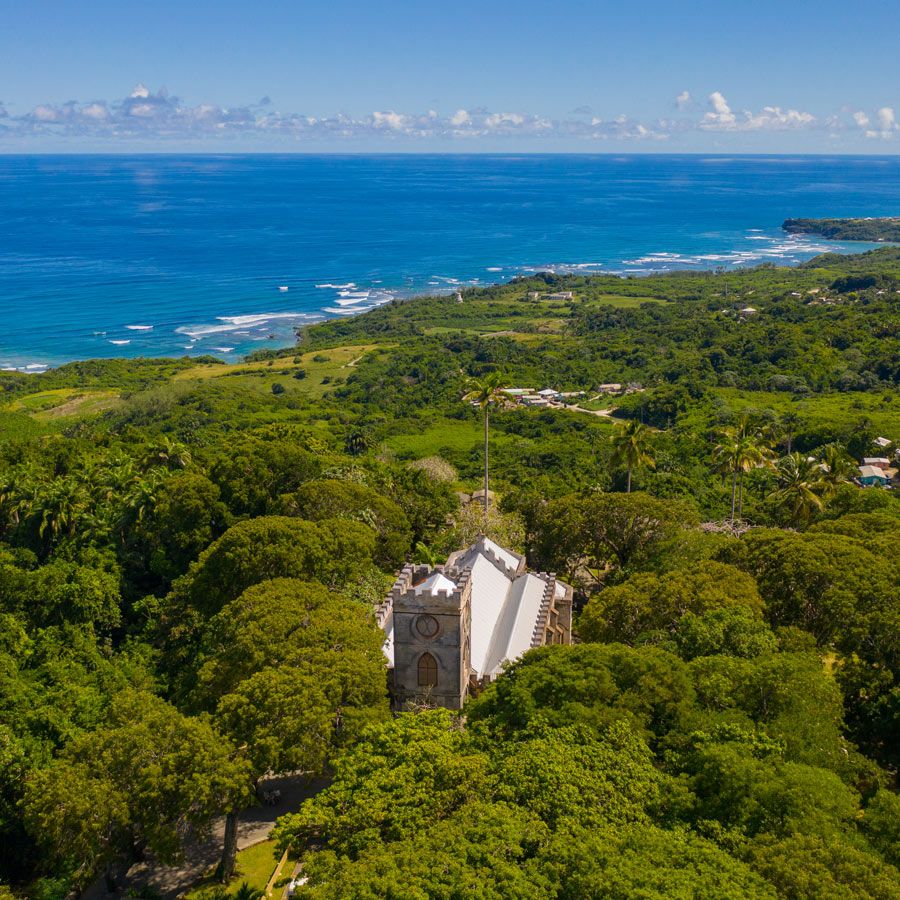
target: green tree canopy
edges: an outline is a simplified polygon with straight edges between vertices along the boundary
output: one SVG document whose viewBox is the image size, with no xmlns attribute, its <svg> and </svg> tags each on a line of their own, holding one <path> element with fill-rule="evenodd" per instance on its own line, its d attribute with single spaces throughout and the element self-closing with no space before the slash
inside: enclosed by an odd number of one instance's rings
<svg viewBox="0 0 900 900">
<path fill-rule="evenodd" d="M 163 701 L 143 692 L 123 691 L 113 700 L 105 726 L 72 742 L 55 762 L 33 774 L 27 786 L 24 804 L 27 825 L 34 835 L 49 847 L 56 858 L 76 869 L 82 882 L 112 860 L 145 847 L 163 862 L 180 858 L 183 838 L 189 833 L 206 834 L 213 817 L 228 808 L 248 790 L 246 764 L 235 756 L 233 747 L 202 720 L 185 717 Z"/>
<path fill-rule="evenodd" d="M 762 602 L 752 577 L 732 566 L 711 561 L 691 570 L 673 570 L 663 574 L 641 573 L 633 575 L 623 583 L 605 589 L 591 599 L 578 621 L 578 633 L 583 640 L 633 643 L 640 635 L 655 631 L 674 632 L 682 617 L 689 613 L 698 614 L 733 606 L 742 607 L 757 616 L 761 616 Z"/>
<path fill-rule="evenodd" d="M 271 508 L 273 512 L 315 521 L 333 518 L 346 518 L 372 527 L 377 535 L 375 557 L 376 563 L 383 569 L 390 570 L 399 566 L 410 549 L 412 538 L 412 529 L 406 515 L 397 503 L 383 496 L 368 486 L 351 482 L 332 480 L 308 481 L 292 494 L 281 495 Z"/>
<path fill-rule="evenodd" d="M 578 724 L 601 728 L 620 720 L 630 721 L 651 743 L 681 725 L 691 711 L 695 695 L 685 664 L 674 655 L 652 647 L 632 648 L 617 644 L 583 644 L 572 646 L 555 645 L 533 649 L 507 670 L 467 707 L 468 719 L 475 727 L 486 728 L 498 738 L 513 735 L 539 725 L 555 727 Z"/>
<path fill-rule="evenodd" d="M 265 516 L 239 523 L 231 528 L 209 547 L 173 587 L 172 601 L 193 607 L 206 615 L 215 614 L 228 602 L 237 598 L 246 588 L 263 581 L 281 577 L 312 578 L 332 587 L 344 585 L 371 563 L 375 547 L 375 533 L 366 525 L 334 519 L 313 522 L 280 516 Z"/>
</svg>

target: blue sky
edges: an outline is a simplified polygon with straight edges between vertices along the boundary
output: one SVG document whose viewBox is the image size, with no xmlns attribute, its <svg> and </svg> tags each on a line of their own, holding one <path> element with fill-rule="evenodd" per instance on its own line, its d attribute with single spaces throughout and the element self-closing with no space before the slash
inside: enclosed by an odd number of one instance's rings
<svg viewBox="0 0 900 900">
<path fill-rule="evenodd" d="M 136 3 L 129 0 L 0 0 L 0 151 L 109 150 L 446 151 L 747 152 L 900 153 L 900 4 L 865 0 L 718 2 L 544 0 L 431 2 L 332 0 L 233 0 Z"/>
</svg>

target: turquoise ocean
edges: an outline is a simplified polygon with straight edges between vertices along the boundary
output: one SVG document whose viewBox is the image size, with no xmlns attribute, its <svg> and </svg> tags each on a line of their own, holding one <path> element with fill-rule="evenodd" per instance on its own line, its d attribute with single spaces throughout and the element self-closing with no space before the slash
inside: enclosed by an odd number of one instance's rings
<svg viewBox="0 0 900 900">
<path fill-rule="evenodd" d="M 328 317 L 352 315 L 395 298 L 482 285 L 541 270 L 643 274 L 659 271 L 797 263 L 827 250 L 866 250 L 870 245 L 840 244 L 782 233 L 781 222 L 789 217 L 900 215 L 900 157 L 595 155 L 377 155 L 367 156 L 255 155 L 151 156 L 0 156 L 0 367 L 35 371 L 67 361 L 92 357 L 214 354 L 230 360 L 257 349 L 291 344 L 295 327 Z"/>
</svg>

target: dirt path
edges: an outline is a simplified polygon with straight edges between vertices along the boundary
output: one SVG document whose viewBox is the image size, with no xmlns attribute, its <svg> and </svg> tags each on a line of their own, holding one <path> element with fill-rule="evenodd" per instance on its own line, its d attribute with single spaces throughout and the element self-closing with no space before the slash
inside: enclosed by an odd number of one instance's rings
<svg viewBox="0 0 900 900">
<path fill-rule="evenodd" d="M 589 410 L 576 405 L 566 405 L 567 409 L 601 417 L 611 418 L 615 408 L 611 408 L 599 410 Z"/>
<path fill-rule="evenodd" d="M 161 866 L 148 862 L 135 864 L 128 872 L 125 885 L 118 894 L 108 894 L 103 877 L 99 878 L 82 894 L 82 900 L 107 900 L 125 895 L 128 891 L 147 886 L 157 891 L 164 900 L 173 900 L 181 895 L 215 866 L 221 854 L 224 831 L 224 818 L 214 823 L 210 839 L 201 843 L 196 843 L 186 848 L 184 862 L 176 866 Z M 266 839 L 279 816 L 298 810 L 304 800 L 320 791 L 326 784 L 325 779 L 311 779 L 301 775 L 289 775 L 265 780 L 260 790 L 278 790 L 282 793 L 279 802 L 273 806 L 259 804 L 242 812 L 238 827 L 238 850 L 244 849 Z"/>
</svg>

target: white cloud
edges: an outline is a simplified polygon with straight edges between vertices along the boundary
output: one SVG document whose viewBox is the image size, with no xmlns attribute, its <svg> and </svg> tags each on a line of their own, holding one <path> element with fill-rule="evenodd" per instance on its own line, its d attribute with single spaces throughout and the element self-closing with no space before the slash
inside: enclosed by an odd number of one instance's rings
<svg viewBox="0 0 900 900">
<path fill-rule="evenodd" d="M 727 129 L 733 127 L 735 123 L 735 117 L 730 107 L 723 94 L 719 91 L 715 91 L 709 95 L 708 101 L 711 108 L 710 112 L 706 113 L 703 120 L 705 127 L 712 129 L 717 128 Z"/>
<path fill-rule="evenodd" d="M 420 113 L 387 109 L 360 116 L 341 114 L 316 116 L 280 111 L 267 97 L 255 105 L 231 107 L 208 103 L 191 106 L 162 89 L 154 92 L 141 83 L 122 99 L 39 104 L 28 113 L 3 117 L 4 141 L 32 135 L 54 135 L 67 138 L 88 138 L 111 141 L 201 139 L 236 135 L 291 141 L 441 141 L 481 139 L 511 139 L 630 142 L 664 141 L 672 137 L 701 132 L 738 134 L 820 130 L 823 138 L 849 133 L 872 138 L 900 139 L 900 129 L 893 108 L 885 106 L 875 114 L 846 110 L 819 117 L 799 109 L 768 105 L 756 111 L 746 109 L 735 111 L 721 91 L 710 93 L 706 112 L 693 112 L 696 106 L 688 90 L 678 95 L 675 105 L 685 109 L 678 117 L 642 121 L 624 114 L 610 118 L 588 114 L 585 107 L 558 120 L 521 111 L 492 111 L 484 108 L 458 109 L 446 115 L 432 108 Z"/>
<path fill-rule="evenodd" d="M 900 125 L 897 121 L 894 108 L 886 106 L 877 110 L 873 119 L 866 113 L 862 111 L 855 112 L 852 117 L 856 125 L 863 130 L 866 138 L 888 140 L 900 134 Z"/>
<path fill-rule="evenodd" d="M 393 111 L 381 112 L 377 111 L 372 114 L 374 125 L 377 128 L 385 127 L 399 131 L 405 130 L 408 126 L 408 117 Z"/>
<path fill-rule="evenodd" d="M 732 131 L 739 132 L 796 130 L 814 127 L 819 123 L 814 114 L 794 109 L 783 109 L 777 106 L 766 106 L 756 113 L 746 109 L 738 115 L 734 113 L 723 94 L 717 91 L 709 95 L 710 112 L 705 114 L 699 126 L 702 130 L 713 131 Z"/>
<path fill-rule="evenodd" d="M 754 115 L 745 110 L 745 119 L 741 126 L 746 130 L 783 130 L 809 127 L 816 123 L 816 117 L 809 113 L 791 109 L 783 110 L 779 107 L 766 106 L 760 113 Z"/>
<path fill-rule="evenodd" d="M 82 108 L 81 112 L 87 119 L 102 120 L 107 118 L 109 114 L 109 111 L 105 103 L 95 102 L 96 103 L 91 103 Z"/>
<path fill-rule="evenodd" d="M 59 120 L 60 116 L 58 110 L 46 105 L 40 105 L 35 107 L 32 113 L 34 119 L 40 122 L 55 122 Z"/>
<path fill-rule="evenodd" d="M 894 110 L 889 107 L 884 107 L 879 109 L 877 115 L 880 128 L 881 131 L 888 131 L 895 130 L 897 126 Z"/>
</svg>

